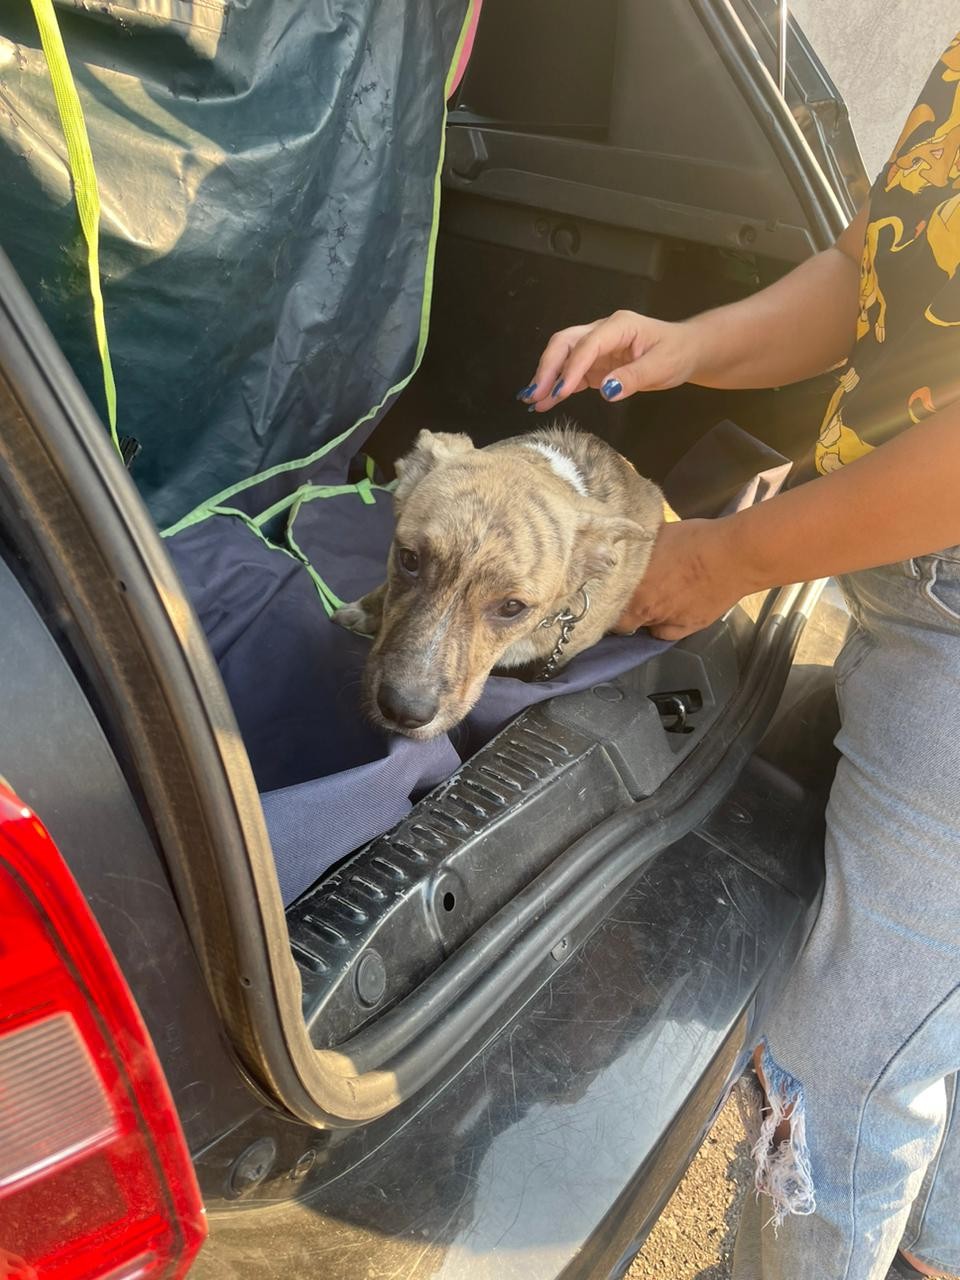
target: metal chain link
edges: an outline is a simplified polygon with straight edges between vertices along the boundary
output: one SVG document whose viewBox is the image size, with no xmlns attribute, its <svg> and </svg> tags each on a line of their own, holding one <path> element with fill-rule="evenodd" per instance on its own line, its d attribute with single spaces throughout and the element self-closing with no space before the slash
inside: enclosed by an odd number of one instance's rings
<svg viewBox="0 0 960 1280">
<path fill-rule="evenodd" d="M 561 630 L 556 644 L 542 670 L 536 678 L 537 682 L 547 680 L 554 674 L 560 662 L 564 648 L 567 644 L 577 624 L 586 614 L 590 606 L 590 599 L 585 586 L 581 586 L 577 594 L 583 598 L 583 606 L 579 613 L 573 614 L 568 607 L 562 610 L 552 617 L 542 620 L 538 625 L 538 630 L 559 625 Z"/>
</svg>

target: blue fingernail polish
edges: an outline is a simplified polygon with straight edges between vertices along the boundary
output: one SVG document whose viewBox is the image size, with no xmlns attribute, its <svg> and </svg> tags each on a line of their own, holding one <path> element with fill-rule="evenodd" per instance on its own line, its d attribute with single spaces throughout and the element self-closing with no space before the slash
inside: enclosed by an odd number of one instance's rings
<svg viewBox="0 0 960 1280">
<path fill-rule="evenodd" d="M 528 399 L 532 393 L 536 390 L 536 383 L 530 384 L 519 391 L 516 396 L 516 399 L 522 401 Z"/>
<path fill-rule="evenodd" d="M 531 405 L 527 407 L 527 411 L 528 413 L 532 413 L 536 412 L 536 407 L 535 405 Z"/>
<path fill-rule="evenodd" d="M 606 399 L 611 400 L 621 393 L 623 389 L 622 384 L 617 378 L 609 378 L 601 385 L 601 392 Z"/>
<path fill-rule="evenodd" d="M 551 398 L 555 398 L 558 396 L 564 385 L 564 379 L 560 378 L 555 384 L 551 392 Z"/>
</svg>

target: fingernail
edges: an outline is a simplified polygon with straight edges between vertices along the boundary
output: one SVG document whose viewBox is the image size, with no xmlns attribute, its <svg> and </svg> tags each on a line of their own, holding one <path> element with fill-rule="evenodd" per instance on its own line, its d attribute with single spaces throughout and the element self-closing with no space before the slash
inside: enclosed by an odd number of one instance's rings
<svg viewBox="0 0 960 1280">
<path fill-rule="evenodd" d="M 527 411 L 528 413 L 532 413 L 536 412 L 536 407 L 535 405 L 531 405 L 527 407 Z"/>
<path fill-rule="evenodd" d="M 558 396 L 564 385 L 564 379 L 560 378 L 553 387 L 551 393 L 551 398 L 555 398 Z"/>
<path fill-rule="evenodd" d="M 623 389 L 622 384 L 617 378 L 609 378 L 601 385 L 601 393 L 606 399 L 611 400 L 621 393 Z"/>
<path fill-rule="evenodd" d="M 519 391 L 516 396 L 516 400 L 526 400 L 536 389 L 536 383 L 530 384 Z"/>
</svg>

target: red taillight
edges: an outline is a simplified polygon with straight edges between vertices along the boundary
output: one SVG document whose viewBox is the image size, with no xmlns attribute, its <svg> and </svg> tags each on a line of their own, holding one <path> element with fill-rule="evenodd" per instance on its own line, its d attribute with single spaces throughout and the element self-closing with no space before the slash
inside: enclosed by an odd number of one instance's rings
<svg viewBox="0 0 960 1280">
<path fill-rule="evenodd" d="M 150 1038 L 110 949 L 64 861 L 38 819 L 0 783 L 0 1278 L 69 1280 L 172 1280 L 185 1274 L 207 1233 L 201 1200 L 181 1128 Z"/>
</svg>

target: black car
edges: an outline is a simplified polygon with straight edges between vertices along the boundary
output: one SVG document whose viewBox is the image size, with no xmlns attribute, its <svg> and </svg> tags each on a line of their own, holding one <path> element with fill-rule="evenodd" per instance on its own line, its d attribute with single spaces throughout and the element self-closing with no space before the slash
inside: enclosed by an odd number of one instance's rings
<svg viewBox="0 0 960 1280">
<path fill-rule="evenodd" d="M 356 682 L 364 642 L 335 630 L 327 616 L 389 541 L 391 467 L 421 426 L 467 431 L 481 444 L 530 427 L 514 397 L 551 331 L 624 306 L 672 319 L 750 293 L 833 241 L 866 191 L 844 107 L 797 26 L 770 0 L 523 0 L 294 3 L 289 0 L 57 0 L 56 12 L 86 120 L 101 194 L 99 261 L 119 406 L 113 447 L 81 236 L 49 73 L 30 6 L 6 6 L 0 22 L 0 694 L 0 1273 L 82 1278 L 183 1275 L 226 1277 L 622 1276 L 747 1061 L 760 1009 L 775 996 L 804 939 L 821 881 L 823 818 L 836 718 L 830 666 L 795 660 L 823 584 L 787 587 L 614 674 L 545 689 L 508 722 L 476 724 L 423 756 L 363 725 Z M 572 410 L 665 488 L 682 515 L 715 513 L 773 490 L 810 440 L 826 382 L 741 394 L 686 387 L 613 405 L 581 395 Z"/>
</svg>

